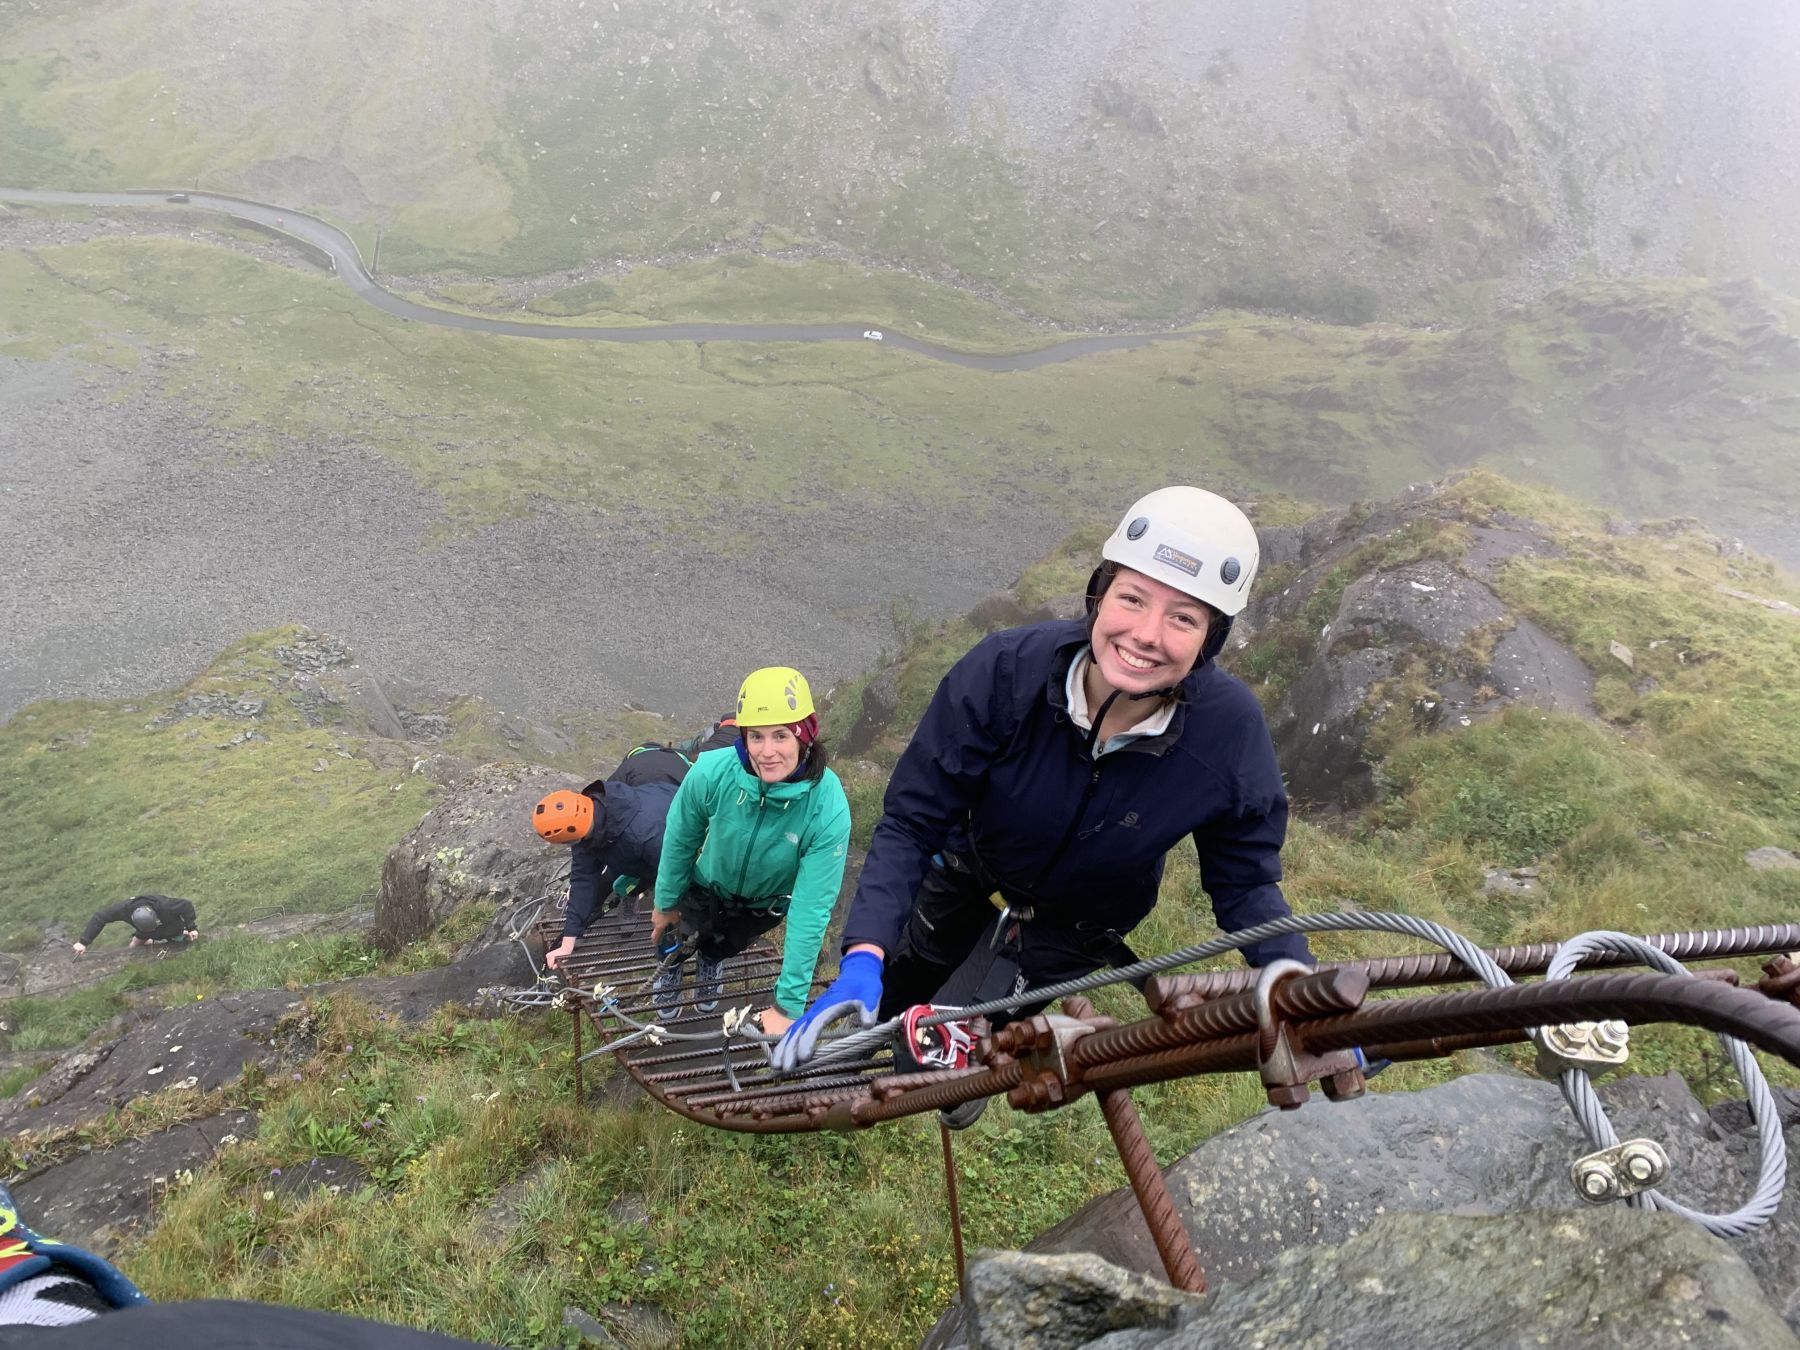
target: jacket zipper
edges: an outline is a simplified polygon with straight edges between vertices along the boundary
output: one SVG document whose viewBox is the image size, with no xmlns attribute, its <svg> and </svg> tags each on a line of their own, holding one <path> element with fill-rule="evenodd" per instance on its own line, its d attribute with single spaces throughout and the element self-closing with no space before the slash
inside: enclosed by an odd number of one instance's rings
<svg viewBox="0 0 1800 1350">
<path fill-rule="evenodd" d="M 740 899 L 746 899 L 744 888 L 749 863 L 753 855 L 755 843 L 763 820 L 766 806 L 768 789 L 766 784 L 759 784 L 758 810 L 749 843 L 746 847 L 741 864 L 739 880 L 733 893 Z"/>
<path fill-rule="evenodd" d="M 1096 753 L 1101 728 L 1109 709 L 1119 696 L 1119 691 L 1113 691 L 1094 715 L 1085 750 L 1093 764 L 1081 799 L 1066 828 L 1060 842 L 1039 874 L 1032 888 L 1033 895 L 1044 886 L 1053 870 L 1070 847 L 1089 806 L 1100 778 L 1101 766 L 1100 756 Z"/>
<path fill-rule="evenodd" d="M 1059 862 L 1072 844 L 1099 782 L 1101 770 L 1100 763 L 1096 760 L 1085 786 L 1083 795 L 1064 832 L 1060 841 L 1036 879 L 1031 890 L 1032 896 L 1043 887 Z"/>
</svg>

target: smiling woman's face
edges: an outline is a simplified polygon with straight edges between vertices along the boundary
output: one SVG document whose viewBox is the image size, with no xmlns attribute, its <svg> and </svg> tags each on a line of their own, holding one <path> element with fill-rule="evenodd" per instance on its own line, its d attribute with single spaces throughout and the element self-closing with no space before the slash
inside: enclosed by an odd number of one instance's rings
<svg viewBox="0 0 1800 1350">
<path fill-rule="evenodd" d="M 1178 684 L 1194 666 L 1205 643 L 1212 613 L 1207 605 L 1167 585 L 1127 568 L 1121 568 L 1100 600 L 1093 623 L 1091 639 L 1095 665 L 1108 687 L 1129 694 L 1145 693 Z"/>
<path fill-rule="evenodd" d="M 798 767 L 801 745 L 791 729 L 786 726 L 744 728 L 742 733 L 752 771 L 765 783 L 781 782 L 793 774 Z"/>
</svg>

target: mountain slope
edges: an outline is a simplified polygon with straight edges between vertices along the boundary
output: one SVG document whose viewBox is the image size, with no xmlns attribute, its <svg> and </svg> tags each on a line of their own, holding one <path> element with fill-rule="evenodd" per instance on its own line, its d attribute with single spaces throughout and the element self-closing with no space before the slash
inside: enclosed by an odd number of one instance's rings
<svg viewBox="0 0 1800 1350">
<path fill-rule="evenodd" d="M 425 11 L 389 0 L 278 0 L 250 9 L 210 0 L 171 9 L 147 0 L 39 0 L 0 19 L 0 180 L 69 185 L 194 181 L 324 210 L 349 223 L 381 227 L 386 266 L 531 273 L 722 248 L 801 243 L 983 286 L 1032 311 L 1082 323 L 1178 318 L 1212 302 L 1246 303 L 1346 320 L 1469 313 L 1499 298 L 1529 298 L 1578 276 L 1684 272 L 1760 276 L 1782 289 L 1800 289 L 1800 181 L 1784 171 L 1800 120 L 1800 91 L 1786 63 L 1800 36 L 1791 6 L 1662 0 L 1636 6 L 1441 0 L 1371 6 L 1336 0 L 1177 6 L 1134 0 L 1098 7 L 974 0 L 804 0 L 784 6 L 693 0 L 448 0 Z"/>
</svg>

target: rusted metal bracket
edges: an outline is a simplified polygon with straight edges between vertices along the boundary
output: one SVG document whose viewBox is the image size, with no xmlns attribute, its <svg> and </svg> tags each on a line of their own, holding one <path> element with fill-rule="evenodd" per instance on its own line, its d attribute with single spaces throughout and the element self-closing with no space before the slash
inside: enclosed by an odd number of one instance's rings
<svg viewBox="0 0 1800 1350">
<path fill-rule="evenodd" d="M 1025 1112 L 1038 1112 L 1060 1106 L 1079 1093 L 1082 1071 L 1071 1055 L 1076 1043 L 1098 1030 L 1091 1022 L 1073 1015 L 1040 1014 L 1004 1027 L 991 1038 L 994 1050 L 1012 1056 L 1020 1066 L 1021 1082 L 1008 1093 L 1008 1104 Z M 1072 1001 L 1092 1012 L 1092 1005 L 1077 999 Z"/>
<path fill-rule="evenodd" d="M 1766 976 L 1756 984 L 1760 992 L 1771 998 L 1800 1006 L 1800 951 L 1775 956 L 1761 967 Z"/>
<path fill-rule="evenodd" d="M 1316 1054 L 1307 1051 L 1290 1033 L 1289 1022 L 1278 1006 L 1276 991 L 1287 982 L 1312 975 L 1311 968 L 1297 961 L 1280 960 L 1262 968 L 1252 996 L 1257 1017 L 1259 1072 L 1269 1103 L 1283 1110 L 1297 1109 L 1310 1098 L 1310 1082 L 1319 1081 L 1332 1102 L 1360 1097 L 1365 1091 L 1365 1077 L 1353 1052 L 1346 1050 Z M 1351 1006 L 1361 1006 L 1360 995 Z"/>
</svg>

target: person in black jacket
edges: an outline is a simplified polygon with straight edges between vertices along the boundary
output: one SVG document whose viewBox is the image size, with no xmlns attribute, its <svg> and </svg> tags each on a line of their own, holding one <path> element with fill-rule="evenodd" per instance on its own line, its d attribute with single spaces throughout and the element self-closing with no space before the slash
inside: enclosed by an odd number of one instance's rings
<svg viewBox="0 0 1800 1350">
<path fill-rule="evenodd" d="M 1254 528 L 1233 503 L 1199 488 L 1170 486 L 1136 501 L 1106 542 L 1089 586 L 1087 618 L 1036 624 L 986 637 L 945 675 L 893 774 L 846 924 L 839 976 L 776 1047 L 776 1066 L 790 1071 L 810 1056 L 824 1026 L 852 1011 L 866 1025 L 932 999 L 995 924 L 997 907 L 1017 965 L 1016 994 L 1135 959 L 1124 939 L 1156 903 L 1167 850 L 1191 837 L 1218 923 L 1227 931 L 1247 928 L 1290 913 L 1279 886 L 1288 802 L 1260 705 L 1247 687 L 1214 664 L 1254 579 L 1260 555 Z M 1253 965 L 1287 957 L 1311 961 L 1303 937 L 1264 940 L 1244 952 Z M 1013 1017 L 1043 1007 L 1023 998 Z"/>
<path fill-rule="evenodd" d="M 634 748 L 608 778 L 591 783 L 578 792 L 560 791 L 546 795 L 533 811 L 533 825 L 547 842 L 571 845 L 569 893 L 560 943 L 545 953 L 545 965 L 553 970 L 571 953 L 597 912 L 611 909 L 620 899 L 654 880 L 659 865 L 664 824 L 675 792 L 698 753 L 736 743 L 736 723 L 730 717 L 720 719 L 705 733 L 671 746 L 648 744 Z"/>
<path fill-rule="evenodd" d="M 76 955 L 82 955 L 107 925 L 117 922 L 129 923 L 135 931 L 129 944 L 133 947 L 155 942 L 183 945 L 199 938 L 195 906 L 187 899 L 149 894 L 130 897 L 93 913 L 73 949 Z"/>
</svg>

